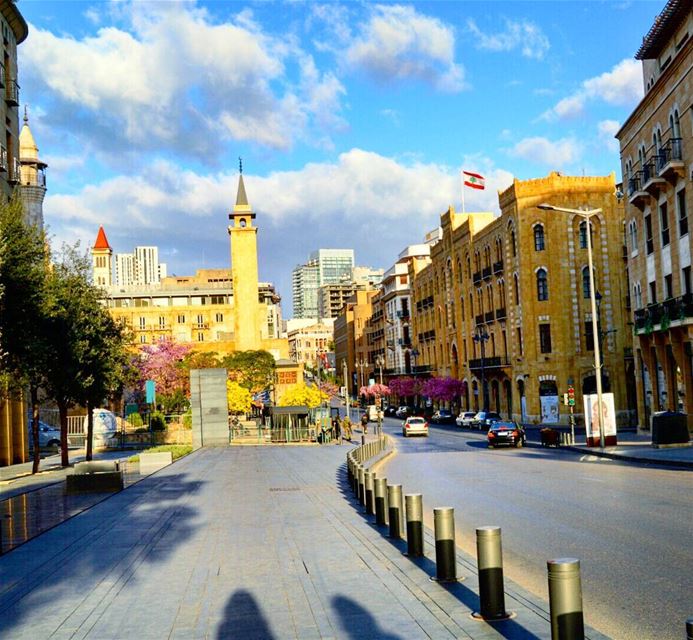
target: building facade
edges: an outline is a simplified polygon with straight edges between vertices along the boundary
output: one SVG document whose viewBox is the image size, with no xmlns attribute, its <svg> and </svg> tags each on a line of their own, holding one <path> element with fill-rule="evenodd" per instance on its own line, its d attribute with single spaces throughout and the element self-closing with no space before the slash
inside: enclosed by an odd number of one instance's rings
<svg viewBox="0 0 693 640">
<path fill-rule="evenodd" d="M 333 341 L 333 320 L 321 320 L 323 321 L 292 329 L 287 332 L 290 356 L 292 360 L 314 370 L 318 368 L 318 363 L 320 359 L 320 368 L 326 368 L 327 355 Z"/>
<path fill-rule="evenodd" d="M 354 251 L 350 249 L 319 249 L 311 254 L 307 263 L 293 268 L 292 277 L 293 318 L 313 318 L 318 319 L 320 315 L 318 289 L 327 284 L 336 284 L 342 282 L 344 278 L 350 278 L 354 264 Z"/>
<path fill-rule="evenodd" d="M 626 195 L 625 247 L 627 258 L 630 298 L 633 310 L 633 346 L 639 425 L 648 430 L 653 411 L 678 410 L 693 416 L 693 283 L 691 273 L 691 256 L 693 252 L 689 219 L 693 206 L 693 9 L 689 0 L 669 0 L 645 37 L 635 57 L 642 62 L 644 97 L 616 135 L 620 142 L 622 171 Z"/>
<path fill-rule="evenodd" d="M 165 263 L 159 263 L 158 246 L 136 246 L 132 254 L 120 253 L 115 255 L 115 284 L 124 286 L 156 284 L 167 275 L 167 267 Z"/>
</svg>

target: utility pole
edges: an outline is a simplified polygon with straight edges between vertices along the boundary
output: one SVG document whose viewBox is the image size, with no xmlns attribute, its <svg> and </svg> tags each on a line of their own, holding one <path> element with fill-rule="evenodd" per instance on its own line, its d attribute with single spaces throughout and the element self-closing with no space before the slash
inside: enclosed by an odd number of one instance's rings
<svg viewBox="0 0 693 640">
<path fill-rule="evenodd" d="M 348 369 L 346 359 L 343 359 L 343 374 L 345 393 L 346 410 L 346 414 L 350 419 L 350 400 L 348 378 Z"/>
</svg>

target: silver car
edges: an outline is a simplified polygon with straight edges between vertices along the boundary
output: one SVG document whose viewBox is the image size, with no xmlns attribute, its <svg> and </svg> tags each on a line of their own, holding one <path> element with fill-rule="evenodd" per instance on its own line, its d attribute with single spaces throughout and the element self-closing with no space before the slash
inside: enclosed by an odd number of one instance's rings
<svg viewBox="0 0 693 640">
<path fill-rule="evenodd" d="M 457 426 L 464 427 L 471 427 L 471 422 L 474 418 L 477 412 L 471 411 L 462 411 L 456 419 Z"/>
<path fill-rule="evenodd" d="M 57 451 L 60 447 L 60 430 L 42 421 L 39 421 L 39 447 L 41 450 L 46 449 L 55 450 Z M 33 448 L 32 424 L 29 420 L 28 431 L 29 429 L 29 445 L 30 449 Z"/>
</svg>

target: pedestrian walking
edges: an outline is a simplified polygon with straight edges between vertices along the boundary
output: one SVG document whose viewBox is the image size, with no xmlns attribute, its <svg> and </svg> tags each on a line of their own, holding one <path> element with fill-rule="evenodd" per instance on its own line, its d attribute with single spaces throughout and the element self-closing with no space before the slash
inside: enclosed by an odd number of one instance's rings
<svg viewBox="0 0 693 640">
<path fill-rule="evenodd" d="M 361 417 L 361 421 L 363 434 L 367 434 L 368 424 L 368 417 L 366 413 L 364 413 Z"/>
<path fill-rule="evenodd" d="M 341 445 L 341 422 L 339 416 L 335 416 L 332 421 L 334 434 L 335 439 L 337 444 Z"/>
</svg>

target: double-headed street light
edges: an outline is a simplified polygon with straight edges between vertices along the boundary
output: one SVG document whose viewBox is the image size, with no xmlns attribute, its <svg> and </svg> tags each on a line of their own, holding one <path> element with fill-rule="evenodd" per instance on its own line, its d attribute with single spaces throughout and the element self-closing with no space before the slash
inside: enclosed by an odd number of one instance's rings
<svg viewBox="0 0 693 640">
<path fill-rule="evenodd" d="M 596 289 L 594 280 L 591 231 L 591 217 L 603 213 L 601 208 L 586 210 L 582 210 L 560 207 L 544 203 L 537 205 L 539 209 L 557 211 L 576 215 L 586 220 L 586 228 L 589 278 L 590 286 L 590 297 L 593 333 L 594 339 L 594 362 L 597 395 L 600 448 L 605 448 L 605 440 L 602 395 L 601 360 L 599 340 L 599 333 L 596 303 Z"/>
<path fill-rule="evenodd" d="M 473 341 L 480 343 L 481 353 L 481 381 L 482 403 L 482 410 L 487 413 L 488 409 L 488 397 L 485 378 L 485 344 L 490 337 L 483 326 L 479 325 L 476 328 L 476 334 L 472 337 Z"/>
</svg>

